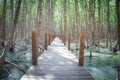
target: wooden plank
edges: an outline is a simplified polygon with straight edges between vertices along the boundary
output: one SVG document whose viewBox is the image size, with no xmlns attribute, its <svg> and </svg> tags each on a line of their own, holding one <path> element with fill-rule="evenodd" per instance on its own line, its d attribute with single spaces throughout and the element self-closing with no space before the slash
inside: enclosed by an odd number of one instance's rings
<svg viewBox="0 0 120 80">
<path fill-rule="evenodd" d="M 27 79 L 32 80 L 94 80 L 90 74 L 82 67 L 78 66 L 78 60 L 75 55 L 71 54 L 70 50 L 69 52 L 67 48 L 68 47 L 65 47 L 61 40 L 58 39 L 60 38 L 55 38 L 54 40 L 44 53 L 38 58 L 38 65 L 36 66 L 31 66 L 24 76 L 20 79 L 23 80 L 29 80 Z"/>
<path fill-rule="evenodd" d="M 83 77 L 79 78 L 77 77 L 71 78 L 67 77 L 69 78 L 63 78 L 65 77 L 59 78 L 60 77 L 56 78 L 49 78 L 38 76 L 34 77 L 28 76 L 30 77 L 23 77 L 22 80 L 93 80 L 93 78 L 88 78 L 90 77 L 84 78 Z"/>
<path fill-rule="evenodd" d="M 49 71 L 76 71 L 80 72 L 83 71 L 87 71 L 83 68 L 78 66 L 42 66 L 38 65 L 38 66 L 31 67 L 28 71 L 35 70 L 40 71 L 38 70 Z"/>
</svg>

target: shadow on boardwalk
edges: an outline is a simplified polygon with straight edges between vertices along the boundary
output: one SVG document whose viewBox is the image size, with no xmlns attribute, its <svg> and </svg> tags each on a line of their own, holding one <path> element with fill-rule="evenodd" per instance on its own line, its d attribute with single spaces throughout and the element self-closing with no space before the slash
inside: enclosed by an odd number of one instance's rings
<svg viewBox="0 0 120 80">
<path fill-rule="evenodd" d="M 67 49 L 62 42 L 58 37 L 56 37 L 53 42 L 52 42 L 50 46 L 48 46 L 48 50 L 44 51 L 44 52 L 38 59 L 38 65 L 36 66 L 31 66 L 29 70 L 26 73 L 21 79 L 22 80 L 94 80 L 90 74 L 82 67 L 78 66 L 78 61 L 75 55 L 71 54 L 71 52 L 67 50 Z"/>
</svg>

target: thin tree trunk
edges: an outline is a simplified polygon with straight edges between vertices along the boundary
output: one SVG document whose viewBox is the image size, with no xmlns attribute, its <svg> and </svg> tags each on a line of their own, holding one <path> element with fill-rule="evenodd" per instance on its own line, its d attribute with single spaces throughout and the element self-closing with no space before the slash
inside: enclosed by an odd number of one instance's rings
<svg viewBox="0 0 120 80">
<path fill-rule="evenodd" d="M 100 19 L 101 21 L 100 16 L 101 16 L 100 13 L 101 8 L 101 4 L 100 0 L 98 0 L 98 51 L 100 51 L 100 41 L 101 35 L 100 37 L 101 32 L 100 34 L 101 30 L 100 26 L 101 28 L 101 23 Z"/>
<path fill-rule="evenodd" d="M 54 34 L 54 12 L 55 4 L 55 0 L 51 0 L 51 34 Z"/>
<path fill-rule="evenodd" d="M 93 39 L 94 35 L 94 8 L 92 2 L 93 4 L 95 0 L 91 1 L 93 0 L 90 0 L 89 5 L 89 16 L 90 20 L 89 18 L 89 24 L 91 33 L 90 38 L 90 57 L 92 57 L 92 52 L 93 44 L 94 42 L 93 41 L 94 37 Z M 95 4 L 94 3 L 94 5 L 95 5 Z"/>
<path fill-rule="evenodd" d="M 14 13 L 14 0 L 10 0 L 10 4 L 11 16 L 11 26 L 12 26 Z"/>
<path fill-rule="evenodd" d="M 89 22 L 88 24 L 88 13 L 89 9 L 88 11 L 88 5 L 86 0 L 85 0 L 84 5 L 85 3 L 85 26 L 88 26 Z M 87 43 L 86 48 L 89 49 L 87 48 L 88 44 L 88 35 L 86 35 L 85 38 Z M 85 34 L 88 34 L 88 30 L 85 30 Z M 86 27 L 86 29 L 87 29 L 87 28 Z"/>
<path fill-rule="evenodd" d="M 7 0 L 4 0 L 3 8 L 2 15 L 2 21 L 1 25 L 2 29 L 1 37 L 4 44 L 6 32 L 6 6 Z"/>
<path fill-rule="evenodd" d="M 47 33 L 49 36 L 49 33 L 51 29 L 51 0 L 48 0 L 47 3 L 47 19 L 48 17 L 47 24 Z"/>
<path fill-rule="evenodd" d="M 108 47 L 110 32 L 110 17 L 109 6 L 110 0 L 107 0 L 107 31 L 106 36 L 107 34 L 107 38 L 106 42 L 107 40 L 106 47 Z"/>
<path fill-rule="evenodd" d="M 76 31 L 75 29 L 76 33 L 76 48 L 78 48 L 78 44 L 79 36 L 79 26 L 80 28 L 79 22 L 80 24 L 79 19 L 79 13 L 78 0 L 75 0 L 75 27 Z"/>
<path fill-rule="evenodd" d="M 64 31 L 63 30 L 63 20 L 62 22 L 63 19 L 62 10 L 59 12 L 61 12 L 60 17 L 61 15 L 60 21 L 60 25 L 61 35 L 62 35 Z M 60 3 L 62 4 L 62 0 L 61 1 Z M 62 9 L 62 6 L 61 7 Z"/>
<path fill-rule="evenodd" d="M 118 42 L 119 52 L 120 50 L 120 0 L 116 0 L 116 6 L 117 18 L 117 25 L 118 37 Z"/>
<path fill-rule="evenodd" d="M 40 41 L 39 43 L 39 40 L 41 30 L 41 26 L 42 18 L 41 20 L 42 16 L 42 6 L 43 0 L 39 0 L 38 9 L 37 17 L 38 21 L 38 36 L 37 34 L 38 38 L 37 37 L 38 40 L 37 41 L 39 46 Z"/>
<path fill-rule="evenodd" d="M 66 0 L 64 0 L 64 35 L 65 35 L 66 35 Z M 64 44 L 66 45 L 66 40 L 65 36 L 64 36 L 64 40 L 63 38 L 64 42 L 63 40 Z"/>
<path fill-rule="evenodd" d="M 60 13 L 61 19 L 60 27 L 61 31 L 61 36 L 63 33 L 62 22 L 62 18 L 63 18 L 61 14 Z"/>
<path fill-rule="evenodd" d="M 92 23 L 93 27 L 92 25 L 92 45 L 95 45 L 95 33 L 94 35 L 95 31 L 95 6 L 96 8 L 95 4 L 95 0 L 93 2 L 93 10 L 92 15 L 91 15 L 93 20 Z"/>
<path fill-rule="evenodd" d="M 48 22 L 49 24 L 48 15 L 48 5 L 49 3 L 48 4 L 49 0 L 46 0 L 45 3 L 45 15 L 46 15 L 48 16 L 46 16 L 45 17 L 45 26 L 46 30 L 45 28 L 45 34 L 48 33 L 48 24 L 49 26 Z"/>
<path fill-rule="evenodd" d="M 42 12 L 42 4 L 43 0 L 39 0 L 38 8 L 38 12 L 37 16 L 38 20 L 38 29 L 40 32 L 41 24 Z"/>
<path fill-rule="evenodd" d="M 14 0 L 10 0 L 10 8 L 11 18 L 10 16 L 11 19 L 10 24 L 11 22 L 10 27 L 8 27 L 8 30 L 11 30 L 13 24 L 14 12 Z M 10 31 L 7 32 L 10 33 Z M 9 34 L 8 36 L 10 36 Z"/>
</svg>

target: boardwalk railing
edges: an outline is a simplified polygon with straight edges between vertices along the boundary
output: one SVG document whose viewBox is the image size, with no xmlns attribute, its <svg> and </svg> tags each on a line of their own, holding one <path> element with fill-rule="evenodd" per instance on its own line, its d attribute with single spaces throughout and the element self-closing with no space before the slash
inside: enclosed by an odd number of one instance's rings
<svg viewBox="0 0 120 80">
<path fill-rule="evenodd" d="M 34 31 L 32 33 L 32 63 L 33 65 L 37 65 L 37 33 L 38 32 Z M 79 46 L 79 54 L 78 58 L 79 62 L 78 61 L 79 66 L 83 66 L 84 58 L 84 32 L 81 32 L 80 35 L 80 39 L 79 43 L 80 41 Z M 46 32 L 45 37 L 45 43 L 44 47 L 46 51 L 48 46 L 49 44 L 50 46 L 50 43 L 54 40 L 55 36 L 56 35 L 48 35 Z M 70 48 L 71 36 L 69 33 L 68 38 L 68 50 L 70 50 Z M 64 35 L 59 35 L 59 37 L 64 43 L 65 45 L 65 39 L 63 39 L 67 37 Z"/>
<path fill-rule="evenodd" d="M 73 54 L 71 54 L 71 50 L 70 52 L 66 46 L 64 46 L 64 44 L 57 36 L 52 43 L 46 48 L 48 49 L 44 51 L 42 55 L 38 58 L 38 65 L 32 65 L 28 70 L 21 79 L 22 80 L 94 80 L 93 78 L 83 67 L 79 66 L 78 65 L 78 61 L 77 57 Z M 83 40 L 82 38 L 81 43 Z M 83 36 L 82 34 L 81 36 Z"/>
</svg>

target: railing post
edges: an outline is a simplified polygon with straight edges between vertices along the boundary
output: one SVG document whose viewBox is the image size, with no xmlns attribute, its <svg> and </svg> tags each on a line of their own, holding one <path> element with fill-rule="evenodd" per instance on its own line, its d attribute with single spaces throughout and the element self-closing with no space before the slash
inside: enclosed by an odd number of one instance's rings
<svg viewBox="0 0 120 80">
<path fill-rule="evenodd" d="M 49 41 L 48 45 L 50 45 L 51 41 L 50 35 L 51 36 L 50 34 L 49 36 Z"/>
<path fill-rule="evenodd" d="M 63 42 L 65 46 L 66 44 L 66 36 L 67 35 L 63 34 Z"/>
<path fill-rule="evenodd" d="M 62 36 L 62 41 L 64 44 L 64 34 L 60 35 Z"/>
<path fill-rule="evenodd" d="M 69 33 L 68 40 L 68 50 L 70 50 L 70 45 L 71 39 L 71 35 Z"/>
<path fill-rule="evenodd" d="M 84 62 L 84 32 L 82 32 L 80 33 L 80 37 L 79 50 L 79 57 L 78 55 L 79 59 L 79 66 L 83 66 Z"/>
<path fill-rule="evenodd" d="M 50 36 L 50 44 L 52 41 L 52 33 Z"/>
<path fill-rule="evenodd" d="M 46 51 L 47 49 L 47 33 L 45 33 L 45 47 L 44 45 Z"/>
<path fill-rule="evenodd" d="M 59 35 L 58 36 L 61 40 L 61 36 Z"/>
<path fill-rule="evenodd" d="M 51 35 L 51 43 L 53 40 L 53 35 Z"/>
<path fill-rule="evenodd" d="M 37 42 L 37 32 L 36 31 L 32 31 L 32 63 L 33 65 L 37 65 L 37 53 L 38 49 Z"/>
<path fill-rule="evenodd" d="M 52 42 L 54 40 L 55 36 L 54 34 L 53 37 Z"/>
<path fill-rule="evenodd" d="M 50 44 L 52 41 L 52 35 L 50 35 Z"/>
<path fill-rule="evenodd" d="M 60 34 L 59 37 L 62 41 L 62 34 Z"/>
</svg>

